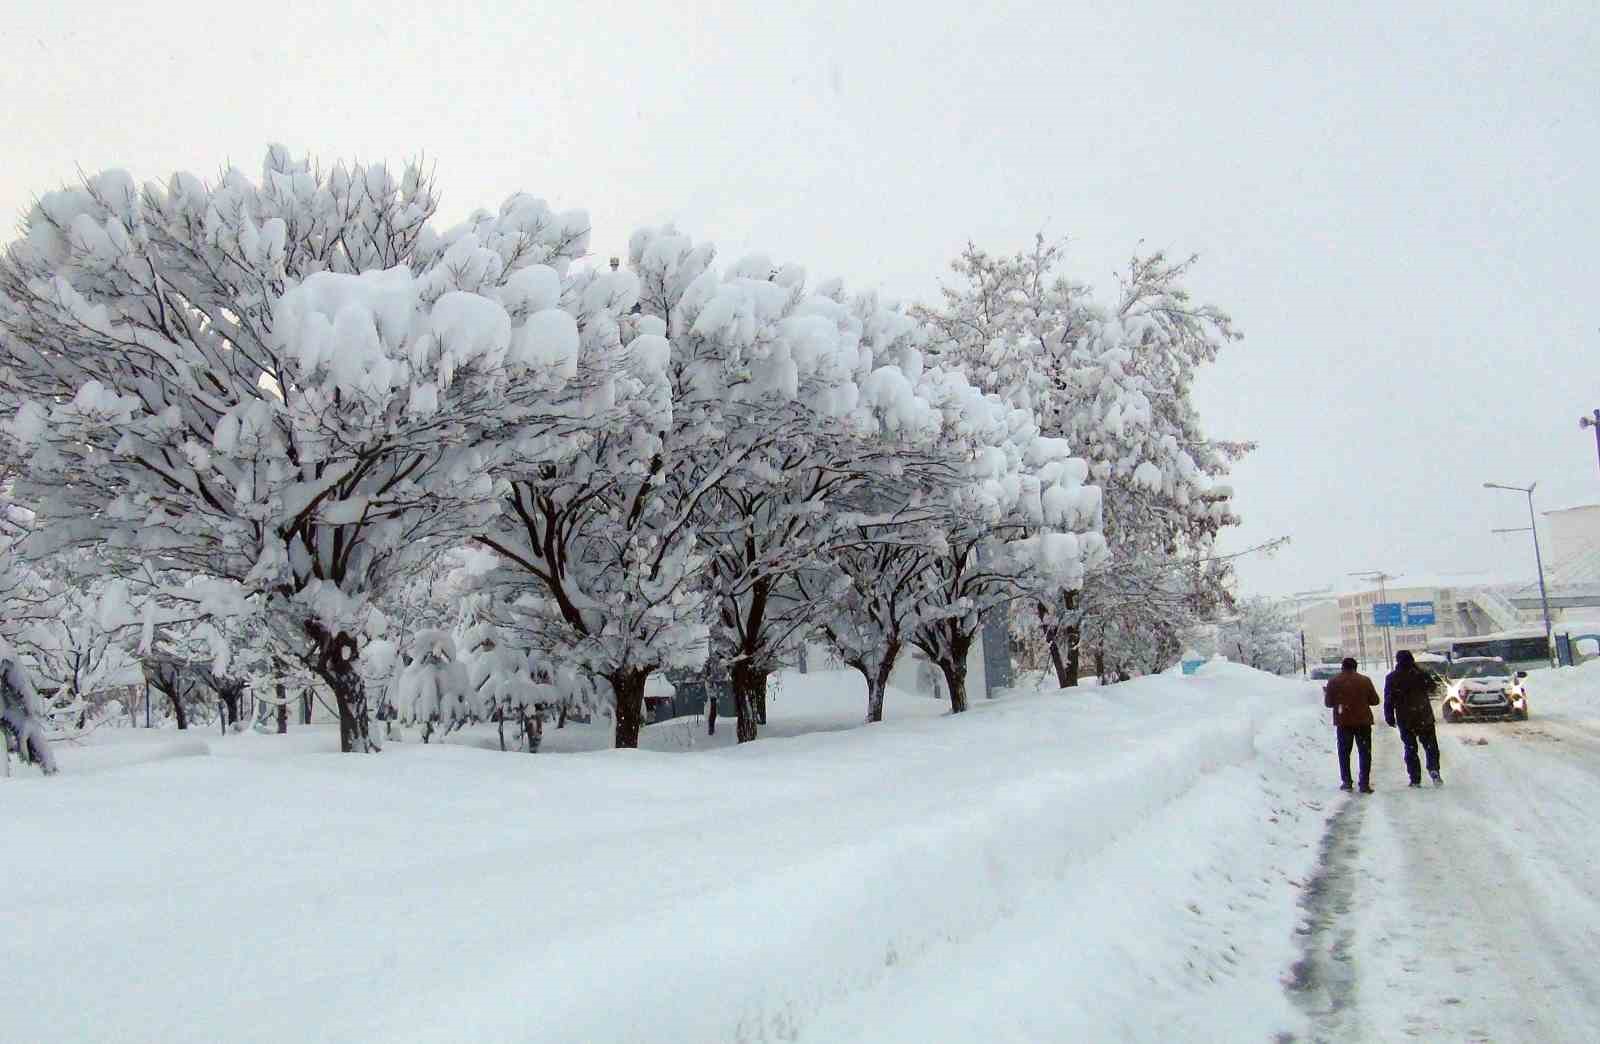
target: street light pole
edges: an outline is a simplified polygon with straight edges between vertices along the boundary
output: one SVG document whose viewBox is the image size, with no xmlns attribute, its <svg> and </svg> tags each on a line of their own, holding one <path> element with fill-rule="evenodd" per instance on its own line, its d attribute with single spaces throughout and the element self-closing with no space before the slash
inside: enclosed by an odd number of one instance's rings
<svg viewBox="0 0 1600 1044">
<path fill-rule="evenodd" d="M 1592 416 L 1579 418 L 1580 430 L 1593 428 L 1595 432 L 1597 458 L 1600 458 L 1600 407 L 1593 411 Z"/>
<path fill-rule="evenodd" d="M 1533 537 L 1544 627 L 1547 647 L 1547 658 L 1553 668 L 1555 661 L 1552 625 L 1544 573 L 1542 566 L 1542 556 L 1538 538 L 1536 520 L 1532 498 L 1537 482 L 1532 483 L 1529 487 L 1522 487 L 1486 482 L 1483 488 L 1520 492 L 1526 495 L 1530 519 L 1530 527 Z"/>
</svg>

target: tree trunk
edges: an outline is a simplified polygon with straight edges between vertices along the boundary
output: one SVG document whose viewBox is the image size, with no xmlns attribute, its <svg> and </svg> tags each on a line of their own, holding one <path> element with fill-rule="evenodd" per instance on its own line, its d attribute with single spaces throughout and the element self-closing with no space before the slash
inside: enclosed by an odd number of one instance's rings
<svg viewBox="0 0 1600 1044">
<path fill-rule="evenodd" d="M 1108 680 L 1104 649 L 1102 647 L 1095 650 L 1095 674 L 1103 684 Z"/>
<path fill-rule="evenodd" d="M 318 637 L 316 671 L 332 690 L 339 716 L 341 751 L 347 753 L 367 753 L 381 750 L 381 745 L 371 736 L 369 707 L 364 682 L 356 668 L 358 649 L 355 639 L 345 631 L 329 636 L 316 624 L 307 627 Z"/>
<path fill-rule="evenodd" d="M 952 713 L 962 713 L 968 709 L 966 687 L 966 670 L 964 664 L 957 667 L 947 664 L 939 664 L 946 682 L 952 709 Z"/>
<path fill-rule="evenodd" d="M 564 729 L 566 725 L 567 721 L 569 706 L 568 702 L 562 701 L 558 712 L 557 729 Z"/>
<path fill-rule="evenodd" d="M 526 751 L 531 754 L 539 753 L 542 741 L 543 711 L 537 709 L 530 714 L 524 710 L 522 723 L 524 728 Z"/>
<path fill-rule="evenodd" d="M 498 734 L 500 751 L 505 753 L 507 749 L 505 735 L 505 715 L 502 709 L 496 712 L 495 717 L 497 724 L 497 730 Z"/>
<path fill-rule="evenodd" d="M 1080 628 L 1076 622 L 1066 626 L 1050 622 L 1050 614 L 1045 606 L 1041 604 L 1038 609 L 1041 621 L 1045 623 L 1045 633 L 1051 660 L 1060 688 L 1076 687 L 1079 680 L 1080 654 Z M 1077 591 L 1066 592 L 1064 600 L 1064 611 L 1071 613 L 1077 608 Z M 1063 653 L 1063 637 L 1066 648 Z"/>
<path fill-rule="evenodd" d="M 315 662 L 309 665 L 333 692 L 333 702 L 339 712 L 339 749 L 347 754 L 370 754 L 383 748 L 371 730 L 371 714 L 366 701 L 366 683 L 355 667 L 360 650 L 353 635 L 344 630 L 331 635 L 318 621 L 310 620 L 306 624 L 306 635 L 311 639 Z"/>
<path fill-rule="evenodd" d="M 182 696 L 182 685 L 180 683 L 173 686 L 173 691 L 168 693 L 178 730 L 188 730 L 188 721 Z"/>
<path fill-rule="evenodd" d="M 312 692 L 310 687 L 302 690 L 301 701 L 301 724 L 309 726 L 312 722 L 312 715 L 313 711 L 312 702 Z"/>
<path fill-rule="evenodd" d="M 891 639 L 879 653 L 879 658 L 875 664 L 869 664 L 865 659 L 851 664 L 861 673 L 866 683 L 867 697 L 866 723 L 877 723 L 883 721 L 884 700 L 888 681 L 901 647 L 901 641 Z"/>
<path fill-rule="evenodd" d="M 614 692 L 615 748 L 634 749 L 638 747 L 643 720 L 644 691 L 649 671 L 633 669 L 606 676 Z"/>
<path fill-rule="evenodd" d="M 966 685 L 967 669 L 967 655 L 970 649 L 971 637 L 952 641 L 949 662 L 939 661 L 938 665 L 945 679 L 949 693 L 953 713 L 962 713 L 968 709 Z"/>
<path fill-rule="evenodd" d="M 767 672 L 756 667 L 750 658 L 740 658 L 733 663 L 730 670 L 730 680 L 734 695 L 737 723 L 737 742 L 742 743 L 756 740 L 758 733 L 758 726 L 763 720 L 758 713 L 758 707 L 764 703 L 767 683 Z"/>
<path fill-rule="evenodd" d="M 370 736 L 370 726 L 364 682 L 352 669 L 334 672 L 333 686 L 340 719 L 341 751 L 348 753 L 368 753 L 380 749 Z"/>
</svg>

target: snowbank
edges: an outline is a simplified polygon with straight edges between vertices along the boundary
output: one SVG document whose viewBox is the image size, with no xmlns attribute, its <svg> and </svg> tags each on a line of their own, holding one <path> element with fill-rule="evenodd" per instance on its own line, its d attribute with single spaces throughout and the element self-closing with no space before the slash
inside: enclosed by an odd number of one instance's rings
<svg viewBox="0 0 1600 1044">
<path fill-rule="evenodd" d="M 768 696 L 768 723 L 759 729 L 762 740 L 789 738 L 813 733 L 841 731 L 861 727 L 866 713 L 865 683 L 857 671 L 846 669 L 802 673 L 786 671 L 774 674 Z M 667 752 L 701 751 L 736 746 L 735 719 L 720 715 L 715 735 L 708 734 L 703 716 L 684 716 L 645 727 L 640 734 L 640 750 Z M 608 719 L 597 717 L 589 724 L 572 722 L 562 729 L 546 726 L 540 753 L 570 753 L 608 750 L 614 745 L 614 727 Z M 890 688 L 885 695 L 886 720 L 924 719 L 948 715 L 948 702 Z M 468 727 L 451 734 L 442 742 L 499 750 L 498 731 L 493 725 Z"/>
<path fill-rule="evenodd" d="M 1589 661 L 1577 667 L 1565 667 L 1532 671 L 1527 679 L 1532 715 L 1536 717 L 1546 714 L 1577 718 L 1600 718 L 1600 659 Z"/>
<path fill-rule="evenodd" d="M 1049 935 L 1048 995 L 1108 1033 L 1155 1039 L 1169 1029 L 1162 1012 L 1226 1018 L 1209 1029 L 1258 1037 L 1298 1025 L 1277 984 L 1293 957 L 1294 897 L 1324 817 L 1295 788 L 1323 790 L 1332 769 L 1300 763 L 1327 740 L 1314 687 L 1216 663 L 1190 678 L 1163 676 L 1112 687 L 979 702 L 967 716 L 892 717 L 885 724 L 690 754 L 603 751 L 548 758 L 408 743 L 367 758 L 312 751 L 272 736 L 218 737 L 209 747 L 248 756 L 165 758 L 106 771 L 0 784 L 8 885 L 0 893 L 0 1001 L 15 1039 L 320 1040 L 775 1040 L 850 1025 L 875 1038 L 873 1000 L 962 947 L 992 945 L 1007 930 Z M 953 1003 L 1007 989 L 970 968 L 946 984 Z"/>
</svg>

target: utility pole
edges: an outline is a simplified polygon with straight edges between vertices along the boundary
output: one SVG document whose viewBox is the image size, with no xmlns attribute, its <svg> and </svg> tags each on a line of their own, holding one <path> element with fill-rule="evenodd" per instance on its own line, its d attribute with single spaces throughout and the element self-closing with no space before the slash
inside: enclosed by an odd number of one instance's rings
<svg viewBox="0 0 1600 1044">
<path fill-rule="evenodd" d="M 1594 429 L 1596 442 L 1597 458 L 1600 458 L 1600 407 L 1593 411 L 1592 416 L 1582 417 L 1579 422 L 1580 430 L 1589 429 Z"/>
<path fill-rule="evenodd" d="M 1306 637 L 1303 619 L 1302 608 L 1305 603 L 1325 600 L 1331 592 L 1331 587 L 1299 592 L 1289 595 L 1295 604 L 1299 631 L 1302 668 L 1304 676 L 1309 677 L 1309 668 L 1306 644 Z"/>
<path fill-rule="evenodd" d="M 1384 571 L 1369 571 L 1351 572 L 1350 576 L 1371 580 L 1377 580 L 1379 587 L 1379 603 L 1387 603 L 1386 584 L 1387 579 L 1397 578 L 1394 574 L 1389 574 Z M 1391 631 L 1390 626 L 1382 626 L 1383 641 L 1386 666 L 1392 666 L 1393 655 Z"/>
<path fill-rule="evenodd" d="M 1515 486 L 1486 482 L 1483 488 L 1520 492 L 1526 494 L 1534 546 L 1547 650 L 1547 656 L 1552 667 L 1556 666 L 1556 660 L 1553 639 L 1553 628 L 1551 619 L 1535 516 L 1532 497 L 1538 482 L 1531 483 L 1528 487 Z"/>
</svg>

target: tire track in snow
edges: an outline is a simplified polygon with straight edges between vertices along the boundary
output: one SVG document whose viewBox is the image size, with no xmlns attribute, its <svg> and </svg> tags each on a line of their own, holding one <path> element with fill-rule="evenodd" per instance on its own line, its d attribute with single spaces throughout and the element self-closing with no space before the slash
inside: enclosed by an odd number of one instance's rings
<svg viewBox="0 0 1600 1044">
<path fill-rule="evenodd" d="M 1367 797 L 1352 797 L 1330 818 L 1321 843 L 1317 870 L 1307 883 L 1301 902 L 1306 918 L 1302 933 L 1302 957 L 1291 968 L 1284 986 L 1292 1001 L 1311 1019 L 1314 1041 L 1340 1040 L 1345 1013 L 1355 1008 L 1357 981 L 1351 954 L 1354 929 L 1350 915 L 1355 892 L 1355 863 Z M 1287 1044 L 1297 1039 L 1292 1033 L 1279 1035 L 1280 1044 Z"/>
</svg>

